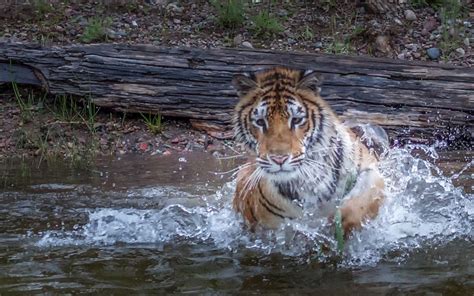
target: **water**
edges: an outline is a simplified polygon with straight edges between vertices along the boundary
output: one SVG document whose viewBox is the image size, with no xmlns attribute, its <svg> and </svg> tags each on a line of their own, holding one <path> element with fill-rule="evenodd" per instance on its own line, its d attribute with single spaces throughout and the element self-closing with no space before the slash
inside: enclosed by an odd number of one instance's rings
<svg viewBox="0 0 474 296">
<path fill-rule="evenodd" d="M 474 291 L 474 234 L 473 161 L 471 152 L 437 154 L 437 147 L 421 147 L 393 148 L 380 165 L 387 182 L 387 198 L 379 216 L 348 241 L 343 256 L 334 251 L 333 229 L 325 220 L 314 221 L 309 213 L 301 221 L 290 221 L 279 230 L 253 234 L 245 230 L 239 217 L 234 214 L 230 206 L 234 185 L 227 174 L 213 173 L 231 170 L 240 160 L 217 160 L 208 154 L 192 153 L 174 156 L 134 157 L 97 161 L 94 167 L 74 169 L 68 164 L 43 164 L 39 167 L 16 162 L 0 163 L 3 171 L 0 216 L 0 293 L 124 293 L 197 293 L 202 294 L 243 293 L 324 293 L 332 295 L 403 295 L 409 293 L 440 295 L 472 295 Z"/>
</svg>

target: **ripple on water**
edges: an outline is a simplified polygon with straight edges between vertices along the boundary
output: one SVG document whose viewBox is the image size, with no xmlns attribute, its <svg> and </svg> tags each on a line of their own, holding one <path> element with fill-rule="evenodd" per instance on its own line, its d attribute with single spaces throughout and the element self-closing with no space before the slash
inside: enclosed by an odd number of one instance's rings
<svg viewBox="0 0 474 296">
<path fill-rule="evenodd" d="M 265 254 L 278 253 L 286 255 L 307 257 L 316 254 L 323 260 L 334 255 L 321 251 L 322 244 L 334 247 L 331 230 L 324 219 L 315 224 L 309 213 L 300 221 L 289 221 L 278 230 L 251 234 L 244 230 L 241 219 L 231 210 L 231 198 L 235 184 L 230 181 L 214 194 L 197 199 L 184 192 L 174 193 L 173 199 L 165 203 L 158 209 L 115 208 L 101 208 L 88 210 L 89 221 L 84 225 L 76 225 L 73 230 L 45 231 L 35 243 L 40 247 L 75 245 L 111 245 L 119 243 L 134 244 L 154 244 L 154 247 L 163 245 L 211 243 L 216 247 L 233 251 L 244 249 L 251 249 Z M 382 260 L 395 261 L 404 260 L 413 251 L 421 248 L 445 245 L 454 240 L 462 240 L 473 241 L 474 203 L 473 196 L 454 186 L 451 179 L 442 175 L 439 169 L 428 161 L 417 158 L 409 154 L 412 147 L 391 149 L 380 164 L 380 168 L 386 180 L 386 200 L 377 218 L 367 223 L 362 231 L 358 232 L 347 242 L 343 260 L 343 265 L 372 265 Z M 163 195 L 163 187 L 129 192 L 129 199 L 158 192 Z M 429 146 L 427 150 L 436 158 L 436 152 Z"/>
</svg>

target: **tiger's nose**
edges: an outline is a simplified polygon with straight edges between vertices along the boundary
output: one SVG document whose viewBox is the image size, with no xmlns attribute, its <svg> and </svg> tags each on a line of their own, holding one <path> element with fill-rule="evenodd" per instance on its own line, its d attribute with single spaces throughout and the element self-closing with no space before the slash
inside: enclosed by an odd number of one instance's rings
<svg viewBox="0 0 474 296">
<path fill-rule="evenodd" d="M 270 160 L 279 165 L 280 165 L 284 164 L 289 157 L 288 155 L 271 155 L 269 156 Z"/>
</svg>

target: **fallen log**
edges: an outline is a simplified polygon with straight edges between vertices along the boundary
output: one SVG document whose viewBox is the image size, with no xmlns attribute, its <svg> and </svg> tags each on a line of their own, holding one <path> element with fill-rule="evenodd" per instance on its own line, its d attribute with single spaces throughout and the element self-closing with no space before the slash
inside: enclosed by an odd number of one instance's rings
<svg viewBox="0 0 474 296">
<path fill-rule="evenodd" d="M 472 144 L 474 101 L 474 69 L 447 65 L 361 57 L 335 56 L 330 55 L 233 49 L 197 49 L 167 48 L 145 45 L 104 44 L 90 45 L 78 45 L 45 48 L 34 45 L 0 43 L 0 84 L 14 82 L 40 86 L 52 94 L 67 94 L 90 97 L 96 105 L 124 112 L 160 112 L 163 116 L 189 118 L 198 127 L 214 128 L 213 133 L 228 129 L 233 107 L 237 99 L 230 82 L 233 75 L 243 71 L 253 71 L 277 65 L 285 65 L 305 69 L 313 69 L 322 73 L 324 78 L 322 95 L 343 118 L 379 124 L 384 127 L 395 141 L 432 142 L 437 139 L 447 139 L 451 142 L 471 148 Z"/>
</svg>

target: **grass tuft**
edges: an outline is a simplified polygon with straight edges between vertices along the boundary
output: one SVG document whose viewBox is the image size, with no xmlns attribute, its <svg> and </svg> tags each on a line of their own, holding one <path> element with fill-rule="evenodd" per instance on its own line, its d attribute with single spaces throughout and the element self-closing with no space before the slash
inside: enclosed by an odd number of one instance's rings
<svg viewBox="0 0 474 296">
<path fill-rule="evenodd" d="M 258 36 L 269 35 L 273 35 L 283 31 L 283 27 L 280 23 L 278 19 L 270 14 L 269 12 L 263 11 L 256 15 L 253 19 L 254 24 L 253 29 L 254 33 Z"/>
<path fill-rule="evenodd" d="M 211 2 L 217 12 L 217 16 L 219 24 L 223 27 L 226 28 L 234 29 L 242 26 L 245 19 L 245 12 L 244 1 L 240 0 L 212 0 Z"/>
<path fill-rule="evenodd" d="M 33 8 L 38 14 L 39 18 L 43 19 L 44 15 L 49 13 L 53 12 L 53 8 L 50 2 L 51 1 L 43 0 L 35 0 L 32 2 Z"/>
<path fill-rule="evenodd" d="M 464 12 L 464 8 L 459 0 L 441 0 L 441 4 L 439 7 L 439 11 L 443 28 L 441 34 L 441 39 L 439 45 L 444 58 L 448 58 L 452 51 L 461 46 L 461 40 L 458 35 L 459 31 L 459 26 L 456 21 L 457 19 L 462 17 Z M 451 34 L 450 29 L 452 29 L 454 34 Z"/>
<path fill-rule="evenodd" d="M 150 113 L 147 115 L 140 113 L 146 125 L 150 132 L 156 135 L 156 134 L 161 133 L 162 129 L 163 129 L 162 118 L 161 114 L 152 114 Z"/>
<path fill-rule="evenodd" d="M 305 40 L 313 40 L 314 36 L 314 33 L 312 29 L 307 25 L 306 25 L 304 30 L 301 34 L 302 39 Z"/>
<path fill-rule="evenodd" d="M 42 107 L 44 99 L 46 94 L 41 97 L 37 97 L 33 91 L 28 92 L 27 98 L 24 98 L 20 92 L 18 86 L 15 82 L 12 82 L 12 86 L 14 93 L 15 98 L 20 110 L 20 114 L 23 124 L 31 121 L 33 117 L 33 111 Z"/>
<path fill-rule="evenodd" d="M 86 27 L 82 35 L 81 40 L 86 43 L 96 42 L 105 40 L 107 36 L 107 32 L 106 31 L 107 27 L 111 25 L 111 19 L 109 18 L 104 19 L 98 18 L 90 18 Z"/>
</svg>

